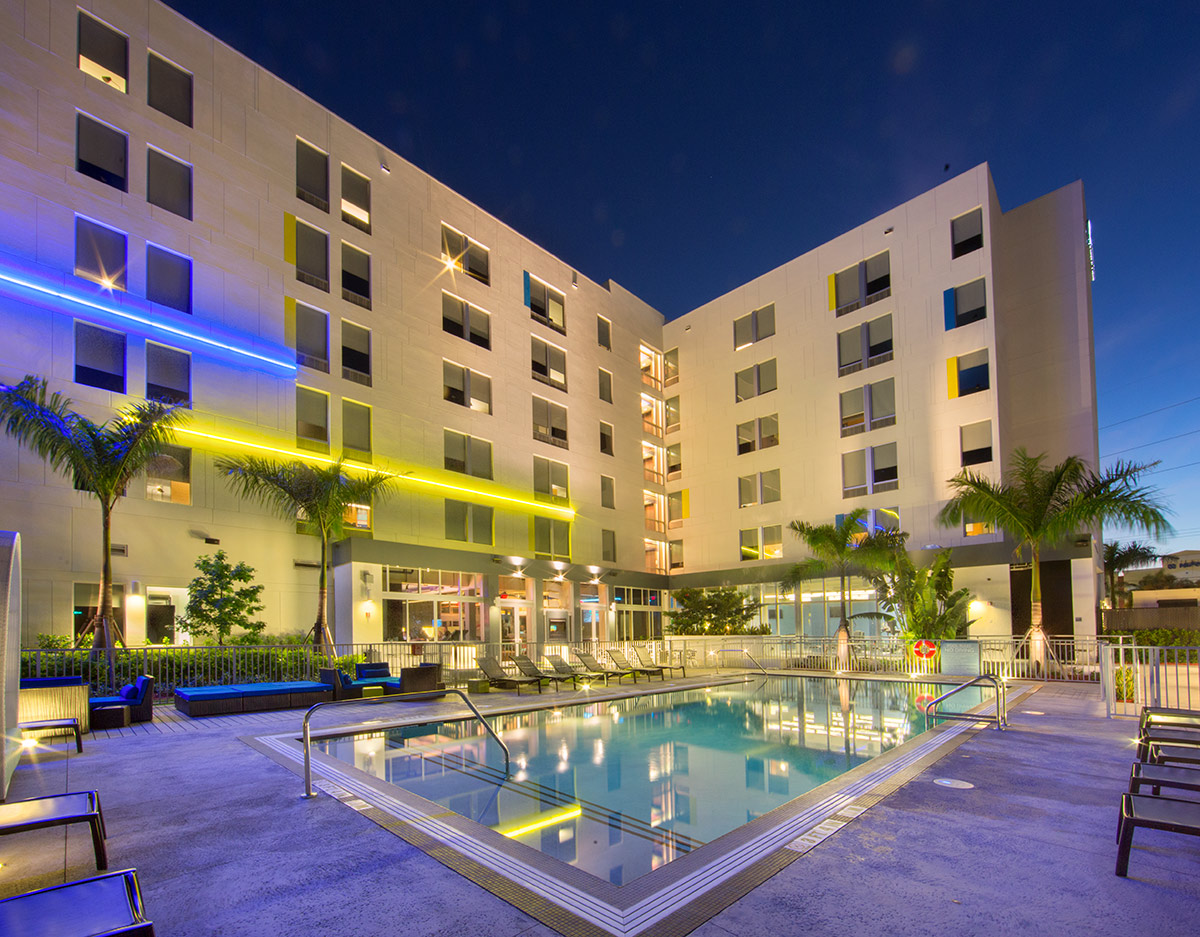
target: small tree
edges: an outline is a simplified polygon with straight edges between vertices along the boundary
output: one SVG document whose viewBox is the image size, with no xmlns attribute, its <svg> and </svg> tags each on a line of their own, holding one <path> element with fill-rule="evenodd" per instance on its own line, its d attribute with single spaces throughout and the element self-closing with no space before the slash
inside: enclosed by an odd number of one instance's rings
<svg viewBox="0 0 1200 937">
<path fill-rule="evenodd" d="M 665 613 L 670 617 L 669 629 L 672 634 L 689 635 L 716 635 L 765 634 L 770 632 L 766 625 L 749 625 L 758 612 L 759 603 L 746 601 L 746 596 L 734 587 L 728 586 L 713 589 L 685 588 L 672 594 L 679 609 Z"/>
<path fill-rule="evenodd" d="M 871 576 L 878 589 L 880 604 L 909 640 L 954 638 L 965 634 L 970 624 L 968 613 L 971 594 L 970 589 L 953 590 L 953 570 L 951 564 L 951 549 L 940 550 L 930 567 L 916 567 L 906 551 L 896 551 L 893 570 Z"/>
<path fill-rule="evenodd" d="M 190 582 L 188 601 L 185 612 L 178 624 L 192 635 L 206 639 L 216 638 L 217 645 L 223 645 L 235 627 L 243 630 L 244 634 L 237 636 L 258 639 L 266 624 L 253 618 L 265 608 L 260 601 L 263 584 L 241 585 L 253 582 L 255 570 L 243 561 L 234 565 L 229 562 L 225 551 L 220 550 L 216 554 L 201 556 L 195 561 L 195 568 L 201 573 Z"/>
<path fill-rule="evenodd" d="M 1160 557 L 1150 546 L 1135 541 L 1123 544 L 1117 542 L 1105 543 L 1103 554 L 1104 572 L 1109 600 L 1112 608 L 1118 608 L 1118 591 L 1117 580 L 1119 575 L 1126 570 L 1146 565 Z"/>
</svg>

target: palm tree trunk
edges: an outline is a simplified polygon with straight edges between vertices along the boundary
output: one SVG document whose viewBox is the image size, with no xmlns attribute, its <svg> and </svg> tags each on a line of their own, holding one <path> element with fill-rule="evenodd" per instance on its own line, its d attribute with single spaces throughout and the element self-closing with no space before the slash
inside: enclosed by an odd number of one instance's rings
<svg viewBox="0 0 1200 937">
<path fill-rule="evenodd" d="M 849 669 L 849 628 L 847 612 L 847 602 L 846 571 L 844 565 L 840 570 L 840 587 L 841 603 L 840 620 L 837 632 L 837 648 L 838 670 L 844 671 Z"/>
<path fill-rule="evenodd" d="M 326 612 L 328 591 L 327 578 L 328 546 L 328 532 L 321 528 L 321 553 L 320 562 L 317 617 L 314 627 L 314 643 L 322 652 L 332 658 L 335 654 L 332 638 L 328 625 Z"/>
<path fill-rule="evenodd" d="M 1046 652 L 1046 640 L 1042 625 L 1043 620 L 1040 572 L 1040 552 L 1036 544 L 1032 548 L 1031 607 L 1031 623 L 1029 632 L 1030 658 L 1036 673 L 1045 672 Z"/>
<path fill-rule="evenodd" d="M 102 563 L 97 615 L 91 626 L 94 635 L 93 648 L 93 659 L 102 652 L 106 657 L 108 686 L 115 688 L 117 684 L 115 673 L 115 653 L 113 645 L 111 624 L 112 620 L 111 509 L 111 505 L 101 501 L 102 545 Z"/>
</svg>

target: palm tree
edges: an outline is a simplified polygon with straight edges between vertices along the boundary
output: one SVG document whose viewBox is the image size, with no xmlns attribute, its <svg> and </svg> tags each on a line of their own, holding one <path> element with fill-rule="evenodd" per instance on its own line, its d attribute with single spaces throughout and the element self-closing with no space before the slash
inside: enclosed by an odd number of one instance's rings
<svg viewBox="0 0 1200 937">
<path fill-rule="evenodd" d="M 960 526 L 965 515 L 1000 529 L 1016 541 L 1014 556 L 1019 562 L 1026 547 L 1030 550 L 1032 562 L 1030 642 L 1043 649 L 1040 555 L 1043 547 L 1058 544 L 1073 534 L 1110 521 L 1158 536 L 1172 531 L 1166 519 L 1166 508 L 1159 502 L 1157 490 L 1139 485 L 1140 476 L 1159 463 L 1144 464 L 1120 462 L 1099 473 L 1074 455 L 1055 465 L 1044 467 L 1045 453 L 1032 456 L 1023 447 L 1015 449 L 1000 483 L 966 468 L 948 482 L 956 494 L 937 516 L 943 526 Z"/>
<path fill-rule="evenodd" d="M 111 516 L 113 509 L 133 478 L 161 457 L 173 437 L 172 428 L 183 416 L 177 407 L 153 400 L 127 406 L 108 421 L 100 424 L 72 410 L 72 401 L 58 392 L 48 393 L 46 380 L 28 375 L 17 385 L 0 385 L 0 419 L 5 433 L 32 450 L 57 471 L 72 475 L 77 488 L 91 492 L 101 505 L 102 557 L 98 610 L 79 638 L 91 631 L 94 636 L 93 648 L 108 653 L 111 683 L 113 637 L 125 644 L 112 616 Z"/>
<path fill-rule="evenodd" d="M 1105 543 L 1103 554 L 1104 573 L 1106 581 L 1107 593 L 1113 608 L 1117 608 L 1117 581 L 1118 575 L 1128 569 L 1138 567 L 1158 559 L 1159 555 L 1149 546 L 1136 541 L 1123 544 L 1117 542 Z"/>
<path fill-rule="evenodd" d="M 867 575 L 888 567 L 894 562 L 895 551 L 903 546 L 906 535 L 886 529 L 864 534 L 863 521 L 869 512 L 864 508 L 859 508 L 845 515 L 839 524 L 814 525 L 800 521 L 790 522 L 789 529 L 803 541 L 812 555 L 793 566 L 784 577 L 784 586 L 793 587 L 806 579 L 838 575 L 841 603 L 839 624 L 837 632 L 838 669 L 846 669 L 849 663 L 848 580 L 853 575 Z"/>
<path fill-rule="evenodd" d="M 327 612 L 329 543 L 344 534 L 346 509 L 353 504 L 367 504 L 387 494 L 393 479 L 388 475 L 376 472 L 350 476 L 342 461 L 320 466 L 294 461 L 286 463 L 262 458 L 247 457 L 220 457 L 214 462 L 219 472 L 223 472 L 235 492 L 242 497 L 256 501 L 275 512 L 286 521 L 302 520 L 320 538 L 321 546 L 317 615 L 313 628 L 314 643 L 333 654 L 333 642 L 328 625 Z"/>
</svg>

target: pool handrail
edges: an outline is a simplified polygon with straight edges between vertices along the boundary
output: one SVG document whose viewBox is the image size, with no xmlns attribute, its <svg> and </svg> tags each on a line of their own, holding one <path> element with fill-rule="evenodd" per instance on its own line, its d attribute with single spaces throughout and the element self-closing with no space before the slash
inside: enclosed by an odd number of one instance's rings
<svg viewBox="0 0 1200 937">
<path fill-rule="evenodd" d="M 307 710 L 302 723 L 302 737 L 304 753 L 304 766 L 305 798 L 312 798 L 316 796 L 312 787 L 310 719 L 314 712 L 322 707 L 349 704 L 376 704 L 416 697 L 428 698 L 434 695 L 441 696 L 453 694 L 461 698 L 477 719 L 502 749 L 505 759 L 505 774 L 511 773 L 511 755 L 508 747 L 463 691 L 455 688 L 447 688 L 434 691 L 426 690 L 361 699 L 327 700 L 316 703 Z"/>
<path fill-rule="evenodd" d="M 728 651 L 739 652 L 744 655 L 761 671 L 765 674 L 769 674 L 759 661 L 754 658 L 748 651 L 743 648 L 718 648 L 717 655 Z"/>
<path fill-rule="evenodd" d="M 950 690 L 925 704 L 924 713 L 927 720 L 935 718 L 947 720 L 957 720 L 975 722 L 990 722 L 994 719 L 998 730 L 1002 731 L 1008 725 L 1006 712 L 1007 708 L 1006 689 L 1002 680 L 991 674 L 982 674 Z M 965 689 L 984 682 L 991 682 L 996 694 L 996 716 L 965 713 L 932 713 L 937 705 Z"/>
</svg>

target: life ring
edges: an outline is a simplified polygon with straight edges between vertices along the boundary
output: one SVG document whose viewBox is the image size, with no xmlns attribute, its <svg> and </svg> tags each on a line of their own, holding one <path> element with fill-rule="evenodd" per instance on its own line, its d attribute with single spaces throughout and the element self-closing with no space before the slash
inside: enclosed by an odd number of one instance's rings
<svg viewBox="0 0 1200 937">
<path fill-rule="evenodd" d="M 924 659 L 932 658 L 937 652 L 937 644 L 933 640 L 927 639 L 920 639 L 914 643 L 912 650 L 915 656 Z"/>
<path fill-rule="evenodd" d="M 926 705 L 932 702 L 936 697 L 932 694 L 925 693 L 917 696 L 914 701 L 917 708 L 922 711 L 924 710 Z"/>
</svg>

